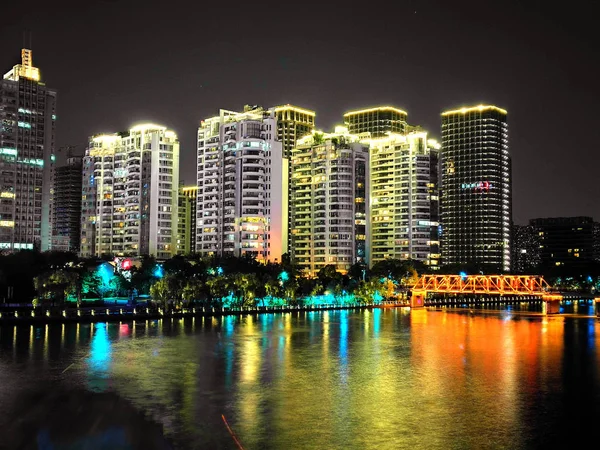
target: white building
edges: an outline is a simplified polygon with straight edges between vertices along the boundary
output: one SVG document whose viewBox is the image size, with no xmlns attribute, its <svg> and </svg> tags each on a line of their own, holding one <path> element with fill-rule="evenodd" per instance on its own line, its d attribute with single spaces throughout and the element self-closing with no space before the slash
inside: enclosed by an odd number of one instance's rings
<svg viewBox="0 0 600 450">
<path fill-rule="evenodd" d="M 132 128 L 127 132 L 92 136 L 83 162 L 81 256 L 103 255 L 128 256 L 152 255 L 159 259 L 171 258 L 176 252 L 177 215 L 179 178 L 179 142 L 175 133 L 162 126 L 151 124 L 142 124 Z"/>
<path fill-rule="evenodd" d="M 367 243 L 369 220 L 369 152 L 368 145 L 360 142 L 360 137 L 349 133 L 345 127 L 336 127 L 335 133 L 325 133 L 315 132 L 298 140 L 292 152 L 292 203 L 291 207 L 292 237 L 292 257 L 295 263 L 309 275 L 314 276 L 327 265 L 334 265 L 338 271 L 346 273 L 354 263 L 367 263 L 369 249 Z"/>
<path fill-rule="evenodd" d="M 288 159 L 283 156 L 282 144 L 278 139 L 277 121 L 275 112 L 256 107 L 246 107 L 243 113 L 221 110 L 219 115 L 202 121 L 198 131 L 197 174 L 198 193 L 197 198 L 196 252 L 204 256 L 237 256 L 250 255 L 262 262 L 270 261 L 280 262 L 283 253 L 287 251 L 288 209 Z"/>
<path fill-rule="evenodd" d="M 361 140 L 370 146 L 370 164 L 371 224 L 369 237 L 370 249 L 369 265 L 391 258 L 396 259 L 411 259 L 420 261 L 435 268 L 439 265 L 440 254 L 438 232 L 439 209 L 438 178 L 438 157 L 440 146 L 436 141 L 428 138 L 427 132 L 418 130 L 403 134 L 389 133 L 384 137 Z"/>
</svg>

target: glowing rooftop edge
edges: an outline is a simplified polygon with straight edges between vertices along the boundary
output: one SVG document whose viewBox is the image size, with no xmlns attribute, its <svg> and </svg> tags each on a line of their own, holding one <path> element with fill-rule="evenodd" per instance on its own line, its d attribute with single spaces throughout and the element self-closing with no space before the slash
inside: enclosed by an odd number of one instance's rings
<svg viewBox="0 0 600 450">
<path fill-rule="evenodd" d="M 366 109 L 350 111 L 344 114 L 344 117 L 351 115 L 352 115 L 371 112 L 378 111 L 394 111 L 405 115 L 409 115 L 406 111 L 390 106 L 380 106 L 378 107 L 366 108 Z"/>
<path fill-rule="evenodd" d="M 477 111 L 481 112 L 487 110 L 494 110 L 499 112 L 503 114 L 507 114 L 507 111 L 501 108 L 497 107 L 493 105 L 479 105 L 471 107 L 464 107 L 460 109 L 446 111 L 442 112 L 442 116 L 457 114 L 465 114 L 469 112 Z"/>
</svg>

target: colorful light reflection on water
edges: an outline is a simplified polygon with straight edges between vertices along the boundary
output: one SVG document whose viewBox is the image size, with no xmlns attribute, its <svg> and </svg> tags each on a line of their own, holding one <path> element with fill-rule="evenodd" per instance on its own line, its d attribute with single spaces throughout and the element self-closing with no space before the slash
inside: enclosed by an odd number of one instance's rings
<svg viewBox="0 0 600 450">
<path fill-rule="evenodd" d="M 183 448 L 236 448 L 220 417 L 223 413 L 246 449 L 326 449 L 547 448 L 564 442 L 572 446 L 596 423 L 600 409 L 600 356 L 596 340 L 600 323 L 596 318 L 548 317 L 488 311 L 410 311 L 406 309 L 377 309 L 358 311 L 321 311 L 108 324 L 31 327 L 0 327 L 0 402 L 4 403 L 35 384 L 51 383 L 100 391 L 114 391 L 163 424 L 166 434 Z"/>
</svg>

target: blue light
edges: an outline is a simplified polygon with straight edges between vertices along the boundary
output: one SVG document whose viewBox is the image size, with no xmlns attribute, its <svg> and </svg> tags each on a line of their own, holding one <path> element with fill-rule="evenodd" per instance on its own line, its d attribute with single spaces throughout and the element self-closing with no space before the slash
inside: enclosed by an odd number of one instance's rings
<svg viewBox="0 0 600 450">
<path fill-rule="evenodd" d="M 279 276 L 279 280 L 280 279 L 282 283 L 284 283 L 289 280 L 289 275 L 286 271 L 282 271 Z"/>
<path fill-rule="evenodd" d="M 99 381 L 108 378 L 109 374 L 111 359 L 111 345 L 107 331 L 107 324 L 103 323 L 97 323 L 93 325 L 94 331 L 93 338 L 90 345 L 90 353 L 87 360 L 88 364 L 90 380 L 91 387 L 96 390 L 105 390 L 106 386 L 106 382 Z"/>
<path fill-rule="evenodd" d="M 164 275 L 164 271 L 162 265 L 158 264 L 157 264 L 153 273 L 153 276 L 157 278 L 162 278 Z"/>
<path fill-rule="evenodd" d="M 217 271 L 216 269 L 217 275 L 222 275 L 224 271 L 223 271 L 222 267 L 217 267 Z"/>
<path fill-rule="evenodd" d="M 467 277 L 467 276 L 466 272 L 463 271 L 459 273 L 459 274 L 464 281 Z"/>
</svg>

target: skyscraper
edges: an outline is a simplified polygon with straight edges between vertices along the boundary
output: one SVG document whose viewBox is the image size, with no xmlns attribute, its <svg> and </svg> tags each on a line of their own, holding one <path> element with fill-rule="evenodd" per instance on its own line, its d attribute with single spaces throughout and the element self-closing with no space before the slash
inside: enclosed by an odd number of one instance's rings
<svg viewBox="0 0 600 450">
<path fill-rule="evenodd" d="M 274 112 L 258 107 L 246 107 L 243 113 L 221 110 L 219 115 L 202 121 L 198 131 L 197 176 L 198 190 L 196 237 L 196 252 L 204 256 L 236 256 L 251 255 L 261 262 L 272 261 L 281 261 L 282 255 L 287 251 L 288 221 L 288 160 L 284 157 L 282 143 L 278 139 L 277 120 Z"/>
<path fill-rule="evenodd" d="M 369 265 L 391 258 L 398 259 L 411 259 L 421 261 L 434 269 L 438 267 L 440 256 L 438 230 L 439 221 L 438 160 L 440 146 L 435 140 L 429 139 L 426 131 L 414 131 L 404 135 L 394 133 L 382 138 L 364 139 L 360 142 L 368 143 L 370 156 L 370 183 L 371 213 Z"/>
<path fill-rule="evenodd" d="M 151 124 L 144 124 L 133 127 L 129 131 L 108 135 L 97 135 L 90 138 L 90 142 L 83 162 L 81 256 L 99 255 L 132 256 L 152 255 L 159 259 L 171 258 L 176 252 L 177 216 L 179 176 L 179 142 L 175 133 L 162 126 Z"/>
<path fill-rule="evenodd" d="M 353 263 L 366 263 L 368 258 L 367 240 L 369 217 L 368 203 L 369 195 L 369 154 L 368 145 L 360 142 L 358 136 L 350 134 L 345 127 L 337 127 L 334 133 L 322 133 L 316 132 L 299 140 L 292 152 L 292 180 L 291 185 L 293 190 L 291 210 L 292 224 L 292 260 L 309 275 L 315 275 L 325 266 L 334 265 L 338 271 L 347 272 Z"/>
<path fill-rule="evenodd" d="M 1 122 L 0 139 L 0 250 L 13 250 L 38 248 L 43 251 L 50 249 L 51 237 L 51 220 L 50 211 L 55 139 L 56 103 L 56 91 L 49 89 L 41 81 L 39 68 L 33 66 L 31 49 L 22 49 L 21 62 L 6 73 L 0 83 L 0 118 Z"/>
<path fill-rule="evenodd" d="M 507 112 L 503 109 L 488 104 L 442 112 L 442 187 L 441 210 L 442 233 L 441 237 L 443 264 L 476 264 L 489 270 L 508 272 L 511 266 L 511 223 L 512 219 L 511 184 L 511 162 L 508 149 L 508 135 Z"/>
<path fill-rule="evenodd" d="M 366 132 L 371 133 L 371 138 L 378 138 L 386 136 L 387 133 L 406 134 L 408 126 L 407 122 L 407 113 L 397 108 L 389 106 L 379 106 L 376 107 L 353 111 L 348 112 L 344 114 L 344 122 L 350 134 L 360 134 Z"/>
<path fill-rule="evenodd" d="M 64 166 L 55 168 L 52 216 L 52 250 L 73 252 L 78 254 L 80 247 L 81 207 L 82 198 L 81 196 L 82 188 L 82 156 L 69 156 Z"/>
</svg>

